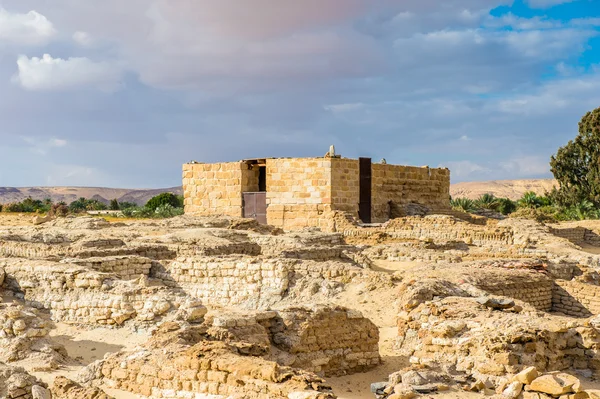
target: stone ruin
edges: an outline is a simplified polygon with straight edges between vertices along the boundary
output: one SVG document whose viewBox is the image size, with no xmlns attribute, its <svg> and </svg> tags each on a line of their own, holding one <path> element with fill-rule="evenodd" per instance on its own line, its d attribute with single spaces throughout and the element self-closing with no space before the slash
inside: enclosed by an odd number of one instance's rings
<svg viewBox="0 0 600 399">
<path fill-rule="evenodd" d="M 315 229 L 287 232 L 246 219 L 184 216 L 162 221 L 110 223 L 94 218 L 63 218 L 32 226 L 0 226 L 0 372 L 0 398 L 38 398 L 46 392 L 54 397 L 105 398 L 124 392 L 147 398 L 281 398 L 296 399 L 344 397 L 335 378 L 368 372 L 379 375 L 367 397 L 398 399 L 424 393 L 465 389 L 514 399 L 535 392 L 537 399 L 555 395 L 546 385 L 553 384 L 579 399 L 595 396 L 594 390 L 567 386 L 573 377 L 584 384 L 599 376 L 600 308 L 600 256 L 588 249 L 598 244 L 594 230 L 548 226 L 520 219 L 499 220 L 463 214 L 408 216 L 365 227 L 348 214 L 336 211 L 328 217 L 334 231 L 324 232 Z M 101 328 L 149 335 L 146 343 L 103 354 L 95 363 L 78 360 L 52 335 L 54 330 L 72 325 L 85 332 Z M 516 380 L 516 376 L 533 367 L 545 384 Z M 383 367 L 391 358 L 406 359 L 393 373 Z M 393 326 L 394 334 L 389 348 L 381 332 Z M 79 369 L 77 376 L 62 373 L 67 366 Z"/>
</svg>

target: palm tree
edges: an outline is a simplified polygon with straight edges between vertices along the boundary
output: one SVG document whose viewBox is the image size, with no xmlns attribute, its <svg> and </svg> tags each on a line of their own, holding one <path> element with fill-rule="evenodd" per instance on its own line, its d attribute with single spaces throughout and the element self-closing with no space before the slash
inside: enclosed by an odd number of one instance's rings
<svg viewBox="0 0 600 399">
<path fill-rule="evenodd" d="M 457 198 L 451 200 L 451 207 L 455 210 L 466 212 L 468 213 L 476 211 L 478 209 L 474 201 L 468 198 Z"/>
<path fill-rule="evenodd" d="M 531 191 L 524 193 L 522 197 L 518 200 L 518 204 L 520 207 L 529 208 L 536 208 L 540 205 L 540 201 L 535 192 Z"/>
<path fill-rule="evenodd" d="M 475 199 L 475 204 L 478 208 L 492 210 L 497 210 L 500 205 L 500 203 L 499 199 L 494 196 L 495 195 L 488 193 L 486 193 L 482 195 L 476 200 Z"/>
</svg>

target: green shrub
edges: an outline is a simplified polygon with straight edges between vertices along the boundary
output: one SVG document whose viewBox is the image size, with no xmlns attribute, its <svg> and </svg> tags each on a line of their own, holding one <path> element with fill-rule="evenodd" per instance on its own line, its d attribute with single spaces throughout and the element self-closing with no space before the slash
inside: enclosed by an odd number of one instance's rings
<svg viewBox="0 0 600 399">
<path fill-rule="evenodd" d="M 112 210 L 119 210 L 120 208 L 120 207 L 119 203 L 117 199 L 112 199 L 110 202 L 109 209 Z"/>
<path fill-rule="evenodd" d="M 505 215 L 508 215 L 514 212 L 517 208 L 517 204 L 513 201 L 508 198 L 498 198 L 498 202 L 497 211 Z"/>
<path fill-rule="evenodd" d="M 470 213 L 475 211 L 479 208 L 476 205 L 475 201 L 472 200 L 467 198 L 458 198 L 454 199 L 451 199 L 451 207 L 455 210 L 466 212 Z"/>
<path fill-rule="evenodd" d="M 19 202 L 15 203 L 9 203 L 4 205 L 3 208 L 3 212 L 23 212 L 23 207 L 21 203 Z"/>
<path fill-rule="evenodd" d="M 476 200 L 474 202 L 475 207 L 480 209 L 497 210 L 499 205 L 500 205 L 499 199 L 494 196 L 493 194 L 486 193 L 482 195 Z"/>
<path fill-rule="evenodd" d="M 540 199 L 535 192 L 531 191 L 524 193 L 522 197 L 517 201 L 519 207 L 524 208 L 536 208 L 542 205 L 542 204 Z"/>
<path fill-rule="evenodd" d="M 163 218 L 168 218 L 176 216 L 182 215 L 184 212 L 183 208 L 179 207 L 174 207 L 168 204 L 167 204 L 159 206 L 155 209 L 155 213 L 154 217 Z"/>
<path fill-rule="evenodd" d="M 120 210 L 124 210 L 128 208 L 135 208 L 139 206 L 136 203 L 124 201 L 125 202 L 120 202 L 119 205 Z"/>
<path fill-rule="evenodd" d="M 182 207 L 182 202 L 176 195 L 172 193 L 166 192 L 167 193 L 162 193 L 152 198 L 146 203 L 145 207 L 154 210 L 163 205 L 169 205 L 175 208 Z"/>
</svg>

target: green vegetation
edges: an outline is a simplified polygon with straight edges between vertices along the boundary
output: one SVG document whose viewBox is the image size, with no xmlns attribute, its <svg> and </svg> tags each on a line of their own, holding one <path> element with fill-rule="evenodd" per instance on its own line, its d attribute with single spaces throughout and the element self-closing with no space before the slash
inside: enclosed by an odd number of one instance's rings
<svg viewBox="0 0 600 399">
<path fill-rule="evenodd" d="M 600 219 L 600 209 L 591 202 L 585 200 L 570 206 L 563 206 L 555 200 L 553 195 L 549 194 L 543 196 L 539 196 L 533 192 L 526 192 L 519 200 L 513 201 L 507 198 L 497 198 L 490 194 L 485 194 L 476 200 L 472 200 L 467 198 L 456 198 L 451 200 L 451 205 L 453 209 L 472 213 L 477 213 L 483 210 L 492 210 L 513 217 L 518 217 L 532 219 L 542 222 L 553 222 L 575 220 Z"/>
<path fill-rule="evenodd" d="M 120 210 L 124 217 L 143 218 L 168 218 L 184 214 L 183 205 L 183 197 L 175 195 L 171 193 L 164 193 L 150 199 L 146 205 L 141 207 L 134 203 L 128 202 L 123 202 L 119 203 L 117 199 L 111 200 L 108 206 L 104 203 L 95 199 L 80 198 L 68 204 L 63 202 L 53 203 L 49 198 L 43 201 L 27 198 L 20 202 L 11 203 L 0 205 L 0 212 L 37 213 L 42 213 L 57 216 L 66 216 L 69 214 L 80 214 L 88 211 L 111 210 Z"/>
<path fill-rule="evenodd" d="M 579 134 L 565 146 L 558 149 L 557 153 L 551 157 L 550 163 L 552 172 L 560 187 L 551 193 L 555 201 L 562 206 L 584 211 L 589 202 L 597 209 L 600 205 L 600 157 L 600 107 L 583 116 L 579 124 Z"/>
<path fill-rule="evenodd" d="M 152 210 L 155 210 L 162 206 L 166 205 L 170 205 L 174 208 L 183 208 L 183 196 L 178 196 L 172 193 L 166 192 L 167 193 L 162 193 L 152 198 L 146 203 L 145 207 Z"/>
</svg>

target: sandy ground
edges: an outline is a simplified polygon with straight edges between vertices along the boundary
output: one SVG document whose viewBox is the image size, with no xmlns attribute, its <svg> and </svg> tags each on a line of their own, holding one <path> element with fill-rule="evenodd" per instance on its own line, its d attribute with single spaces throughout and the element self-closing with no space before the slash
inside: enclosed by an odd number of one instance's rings
<svg viewBox="0 0 600 399">
<path fill-rule="evenodd" d="M 533 191 L 539 195 L 543 195 L 557 185 L 555 179 L 523 179 L 519 180 L 503 180 L 475 182 L 465 182 L 452 184 L 450 188 L 450 193 L 453 198 L 464 197 L 476 199 L 483 194 L 488 193 L 495 195 L 497 197 L 505 197 L 514 200 L 521 198 L 524 193 L 529 191 Z"/>
<path fill-rule="evenodd" d="M 86 365 L 103 358 L 105 354 L 125 350 L 131 350 L 147 341 L 149 334 L 145 333 L 137 333 L 127 329 L 115 329 L 99 328 L 88 330 L 57 322 L 56 328 L 51 331 L 50 335 L 54 341 L 63 345 L 74 362 L 59 370 L 52 372 L 33 372 L 31 373 L 50 385 L 56 376 L 63 376 L 73 379 Z M 140 397 L 126 392 L 104 388 L 106 392 L 118 399 L 135 399 Z"/>
</svg>

